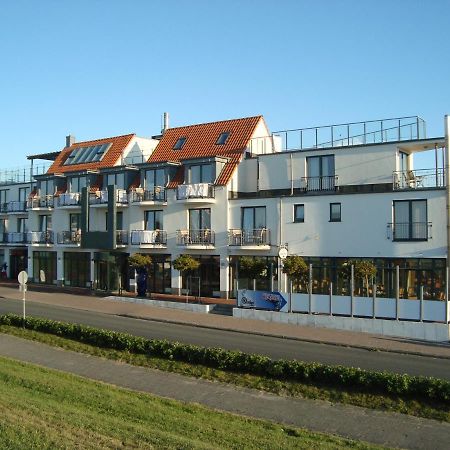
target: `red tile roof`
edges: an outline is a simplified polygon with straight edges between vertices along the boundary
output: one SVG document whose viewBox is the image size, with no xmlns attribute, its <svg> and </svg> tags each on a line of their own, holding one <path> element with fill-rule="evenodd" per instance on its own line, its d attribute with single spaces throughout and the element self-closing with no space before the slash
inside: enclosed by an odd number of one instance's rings
<svg viewBox="0 0 450 450">
<path fill-rule="evenodd" d="M 241 158 L 258 123 L 262 120 L 262 115 L 253 117 L 229 120 L 167 129 L 148 161 L 149 162 L 181 161 L 196 158 L 222 156 L 229 158 L 215 184 L 226 185 L 230 179 Z M 168 187 L 174 187 L 178 184 L 183 182 L 183 171 L 180 169 Z M 230 134 L 225 144 L 217 146 L 216 142 L 222 132 L 229 132 Z M 175 144 L 180 137 L 187 138 L 181 150 L 173 150 Z"/>
<path fill-rule="evenodd" d="M 56 159 L 47 171 L 48 174 L 57 173 L 73 172 L 81 170 L 94 170 L 114 166 L 135 134 L 128 134 L 128 135 L 106 138 L 82 142 L 78 142 L 69 147 L 65 147 L 59 154 Z M 72 151 L 77 148 L 94 145 L 105 144 L 107 143 L 112 143 L 112 145 L 103 157 L 101 161 L 95 162 L 76 164 L 68 165 L 64 165 L 64 163 Z"/>
</svg>

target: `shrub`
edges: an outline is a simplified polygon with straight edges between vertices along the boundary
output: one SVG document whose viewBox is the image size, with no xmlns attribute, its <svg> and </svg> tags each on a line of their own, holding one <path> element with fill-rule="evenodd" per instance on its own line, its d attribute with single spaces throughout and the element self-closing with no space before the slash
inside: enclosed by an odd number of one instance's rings
<svg viewBox="0 0 450 450">
<path fill-rule="evenodd" d="M 273 360 L 266 356 L 250 354 L 238 351 L 231 351 L 219 348 L 209 348 L 163 340 L 150 340 L 128 334 L 95 328 L 87 326 L 29 317 L 24 320 L 20 316 L 10 314 L 0 316 L 0 324 L 20 327 L 24 325 L 27 329 L 61 336 L 95 346 L 125 351 L 211 367 L 223 370 L 289 380 L 359 389 L 368 392 L 378 392 L 389 394 L 449 402 L 450 398 L 450 382 L 436 378 L 411 376 L 386 372 L 374 372 L 352 367 L 332 366 L 316 363 L 308 363 L 296 360 Z"/>
</svg>

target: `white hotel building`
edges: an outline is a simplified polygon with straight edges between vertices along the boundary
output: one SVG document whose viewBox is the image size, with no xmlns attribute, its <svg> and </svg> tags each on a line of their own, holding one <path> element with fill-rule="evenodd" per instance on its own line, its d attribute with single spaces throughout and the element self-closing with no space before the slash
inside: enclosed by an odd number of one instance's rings
<svg viewBox="0 0 450 450">
<path fill-rule="evenodd" d="M 170 264 L 179 254 L 190 254 L 201 262 L 194 285 L 200 284 L 200 296 L 235 297 L 237 282 L 240 288 L 250 286 L 250 281 L 239 274 L 239 256 L 263 257 L 267 263 L 267 273 L 257 280 L 257 288 L 263 290 L 287 290 L 278 255 L 281 248 L 302 256 L 313 266 L 313 294 L 326 295 L 332 289 L 334 295 L 348 295 L 348 283 L 340 277 L 340 267 L 345 260 L 368 258 L 377 265 L 377 296 L 410 299 L 443 300 L 447 298 L 446 267 L 448 263 L 448 209 L 445 170 L 445 149 L 448 144 L 448 120 L 444 135 L 428 139 L 425 135 L 425 123 L 418 117 L 382 120 L 271 133 L 262 116 L 247 118 L 164 129 L 161 135 L 145 138 L 129 135 L 78 143 L 68 135 L 65 147 L 59 152 L 30 156 L 29 160 L 51 160 L 47 172 L 36 175 L 34 168 L 24 173 L 2 172 L 0 179 L 0 259 L 7 264 L 7 275 L 12 278 L 25 268 L 34 282 L 111 291 L 132 289 L 127 259 L 133 253 L 145 253 L 153 256 L 148 285 L 150 292 L 179 293 L 185 282 Z M 415 155 L 429 151 L 432 168 L 414 166 Z"/>
</svg>

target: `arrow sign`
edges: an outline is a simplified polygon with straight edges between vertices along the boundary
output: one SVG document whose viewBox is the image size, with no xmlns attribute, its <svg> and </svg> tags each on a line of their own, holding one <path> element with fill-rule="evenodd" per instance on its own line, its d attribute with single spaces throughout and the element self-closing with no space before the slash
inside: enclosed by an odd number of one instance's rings
<svg viewBox="0 0 450 450">
<path fill-rule="evenodd" d="M 274 292 L 258 291 L 248 290 L 238 290 L 238 306 L 245 308 L 252 308 L 269 310 L 280 311 L 287 303 L 286 299 L 282 295 L 279 291 Z"/>
</svg>

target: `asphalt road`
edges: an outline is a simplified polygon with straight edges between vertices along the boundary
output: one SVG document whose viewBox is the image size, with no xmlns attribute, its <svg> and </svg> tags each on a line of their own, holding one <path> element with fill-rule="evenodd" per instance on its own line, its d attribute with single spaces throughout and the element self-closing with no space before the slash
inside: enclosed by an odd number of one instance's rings
<svg viewBox="0 0 450 450">
<path fill-rule="evenodd" d="M 326 344 L 313 343 L 281 338 L 260 336 L 244 333 L 229 331 L 200 328 L 196 326 L 165 323 L 155 321 L 138 319 L 37 303 L 27 303 L 27 314 L 38 317 L 83 324 L 132 334 L 149 338 L 165 339 L 198 345 L 223 348 L 266 355 L 272 358 L 293 359 L 337 365 L 353 366 L 371 370 L 383 370 L 414 375 L 432 376 L 444 379 L 450 380 L 450 360 L 446 359 L 343 347 Z M 0 298 L 0 314 L 11 313 L 22 314 L 22 304 L 16 300 Z"/>
</svg>

